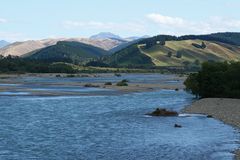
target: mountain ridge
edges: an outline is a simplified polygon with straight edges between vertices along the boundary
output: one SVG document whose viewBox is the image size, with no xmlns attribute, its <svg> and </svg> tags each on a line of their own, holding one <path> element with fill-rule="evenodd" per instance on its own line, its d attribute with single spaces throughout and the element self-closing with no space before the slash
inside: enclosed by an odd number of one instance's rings
<svg viewBox="0 0 240 160">
<path fill-rule="evenodd" d="M 14 56 L 23 56 L 28 53 L 37 50 L 50 46 L 55 45 L 57 42 L 62 41 L 74 41 L 83 43 L 95 46 L 101 48 L 105 50 L 109 50 L 119 45 L 124 42 L 122 42 L 117 40 L 109 39 L 96 39 L 96 40 L 85 38 L 59 38 L 55 39 L 50 39 L 36 40 L 32 40 L 20 42 L 16 42 L 2 48 L 0 48 L 0 55 L 5 56 L 11 55 Z"/>
<path fill-rule="evenodd" d="M 4 40 L 0 40 L 0 48 L 2 48 L 10 44 L 11 43 Z"/>
<path fill-rule="evenodd" d="M 97 58 L 108 55 L 110 53 L 109 52 L 97 47 L 83 43 L 72 41 L 59 41 L 54 45 L 44 48 L 32 53 L 27 54 L 24 58 L 29 59 L 42 61 L 49 62 L 63 62 L 76 63 L 80 63 L 90 59 Z"/>
</svg>

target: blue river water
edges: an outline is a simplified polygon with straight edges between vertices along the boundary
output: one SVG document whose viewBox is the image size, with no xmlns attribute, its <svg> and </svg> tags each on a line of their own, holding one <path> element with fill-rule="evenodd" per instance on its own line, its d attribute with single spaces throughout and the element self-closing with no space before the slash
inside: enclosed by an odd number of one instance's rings
<svg viewBox="0 0 240 160">
<path fill-rule="evenodd" d="M 238 146 L 239 132 L 233 128 L 217 120 L 207 118 L 203 115 L 181 115 L 178 117 L 151 117 L 144 115 L 158 107 L 162 107 L 172 110 L 179 111 L 189 104 L 193 101 L 193 97 L 182 90 L 178 92 L 170 90 L 162 90 L 152 92 L 117 95 L 87 96 L 55 96 L 50 97 L 38 96 L 8 95 L 0 96 L 0 159 L 3 160 L 175 160 L 230 160 L 234 158 L 232 153 Z M 175 123 L 183 125 L 183 128 L 174 128 Z"/>
</svg>

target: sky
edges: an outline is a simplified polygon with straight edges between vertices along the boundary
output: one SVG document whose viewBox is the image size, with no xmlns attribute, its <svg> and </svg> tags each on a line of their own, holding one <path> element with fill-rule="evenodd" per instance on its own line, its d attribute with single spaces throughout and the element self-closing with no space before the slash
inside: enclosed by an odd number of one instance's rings
<svg viewBox="0 0 240 160">
<path fill-rule="evenodd" d="M 204 34 L 216 32 L 240 32 L 240 0 L 118 0 L 31 0 L 0 0 L 0 40 L 6 40 L 12 42 L 33 39 L 55 38 L 62 37 L 87 37 L 102 32 L 110 32 L 125 37 L 149 35 L 151 36 L 161 34 L 181 35 L 192 34 Z"/>
</svg>

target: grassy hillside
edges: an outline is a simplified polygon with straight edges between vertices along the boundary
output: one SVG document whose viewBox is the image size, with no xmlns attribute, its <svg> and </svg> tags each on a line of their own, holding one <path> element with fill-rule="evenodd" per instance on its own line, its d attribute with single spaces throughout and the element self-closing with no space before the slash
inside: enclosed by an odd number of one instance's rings
<svg viewBox="0 0 240 160">
<path fill-rule="evenodd" d="M 151 59 L 148 55 L 144 54 L 139 50 L 138 45 L 132 45 L 118 52 L 117 52 L 109 57 L 108 57 L 103 61 L 106 63 L 110 65 L 110 66 L 119 67 L 133 67 L 131 68 L 138 67 L 149 67 L 154 66 Z"/>
<path fill-rule="evenodd" d="M 58 42 L 56 45 L 50 46 L 40 50 L 25 55 L 25 58 L 44 61 L 49 62 L 70 62 L 79 63 L 92 59 L 101 57 L 109 54 L 108 52 L 100 48 L 99 48 L 89 45 L 83 43 L 75 42 L 69 42 L 61 41 L 63 42 Z"/>
<path fill-rule="evenodd" d="M 148 46 L 145 44 L 135 44 L 113 54 L 114 55 L 104 57 L 97 63 L 92 63 L 95 64 L 106 64 L 107 66 L 116 67 L 145 68 L 146 67 L 185 67 L 195 69 L 199 68 L 202 62 L 211 61 L 215 61 L 219 62 L 224 61 L 240 61 L 240 47 L 238 46 L 219 42 L 198 40 L 178 40 L 176 41 L 167 41 L 164 43 L 158 43 Z M 99 66 L 95 65 L 93 66 Z"/>
<path fill-rule="evenodd" d="M 117 47 L 115 53 L 111 56 L 106 57 L 102 60 L 92 64 L 105 64 L 109 66 L 116 67 L 176 67 L 199 68 L 201 63 L 207 61 L 240 61 L 240 33 L 215 33 L 217 34 L 201 35 L 190 35 L 178 37 L 174 36 L 164 35 L 160 35 L 153 37 L 140 40 L 132 44 L 130 42 L 129 46 L 121 46 Z"/>
<path fill-rule="evenodd" d="M 150 57 L 155 65 L 158 66 L 181 66 L 189 64 L 200 63 L 206 61 L 233 61 L 240 60 L 240 48 L 237 46 L 222 43 L 218 42 L 214 42 L 198 40 L 185 40 L 181 41 L 168 41 L 163 45 L 155 45 L 150 48 L 146 49 L 143 45 L 139 45 L 140 51 Z M 207 46 L 204 48 L 193 46 L 197 44 L 197 45 L 201 46 L 202 42 L 203 43 Z"/>
</svg>

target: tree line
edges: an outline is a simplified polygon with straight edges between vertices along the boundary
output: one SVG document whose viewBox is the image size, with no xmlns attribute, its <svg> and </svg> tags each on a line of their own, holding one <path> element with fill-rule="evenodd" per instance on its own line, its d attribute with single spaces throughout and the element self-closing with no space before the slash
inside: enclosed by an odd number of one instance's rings
<svg viewBox="0 0 240 160">
<path fill-rule="evenodd" d="M 224 33 L 219 33 L 204 35 L 188 35 L 177 37 L 178 36 L 164 35 L 160 35 L 149 38 L 144 39 L 137 43 L 140 44 L 146 44 L 146 48 L 150 48 L 158 43 L 162 45 L 165 45 L 165 42 L 168 41 L 173 41 L 190 40 L 197 40 L 214 41 L 228 44 L 235 45 L 240 45 L 240 33 L 235 33 L 228 32 Z"/>
<path fill-rule="evenodd" d="M 202 64 L 202 69 L 197 73 L 193 73 L 189 75 L 189 76 L 184 83 L 188 92 L 190 92 L 198 97 L 203 98 L 240 98 L 240 62 L 206 62 Z"/>
<path fill-rule="evenodd" d="M 52 63 L 44 62 L 36 60 L 24 59 L 23 58 L 10 56 L 4 57 L 1 56 L 0 59 L 0 73 L 42 73 L 73 73 L 78 72 L 70 65 L 68 65 L 64 63 Z"/>
</svg>

